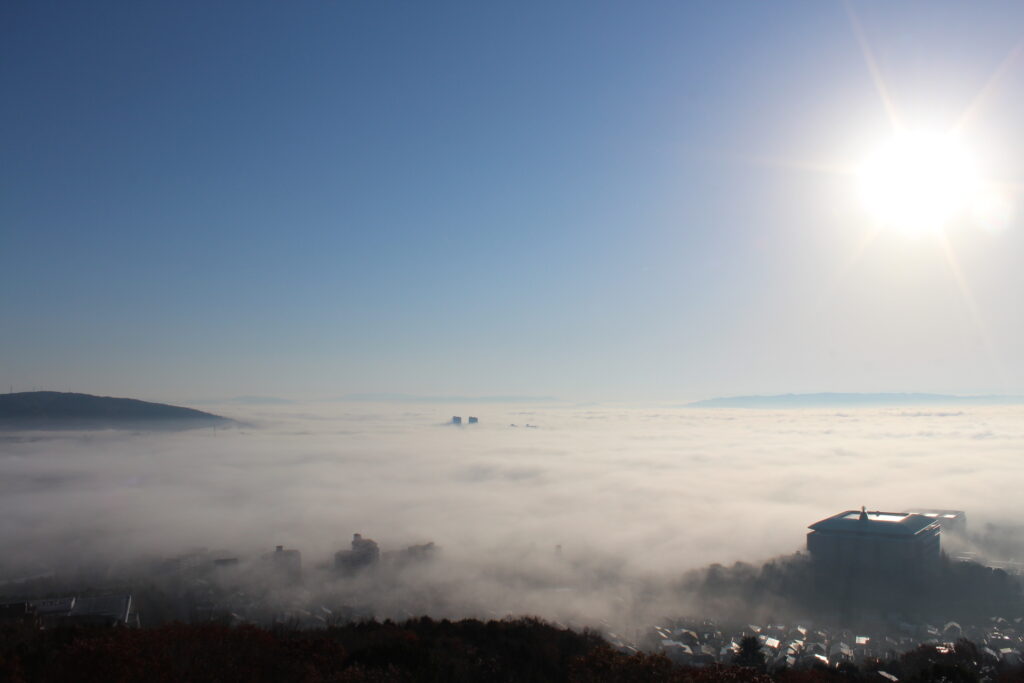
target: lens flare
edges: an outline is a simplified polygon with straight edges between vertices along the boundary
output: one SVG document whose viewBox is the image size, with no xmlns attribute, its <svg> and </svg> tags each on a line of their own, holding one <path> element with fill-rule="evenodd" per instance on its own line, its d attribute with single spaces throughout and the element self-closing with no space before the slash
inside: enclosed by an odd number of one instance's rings
<svg viewBox="0 0 1024 683">
<path fill-rule="evenodd" d="M 877 148 L 860 168 L 861 194 L 867 210 L 882 224 L 910 235 L 937 233 L 952 222 L 969 214 L 980 196 L 983 186 L 974 160 L 960 140 L 949 134 L 917 132 L 899 134 Z"/>
</svg>

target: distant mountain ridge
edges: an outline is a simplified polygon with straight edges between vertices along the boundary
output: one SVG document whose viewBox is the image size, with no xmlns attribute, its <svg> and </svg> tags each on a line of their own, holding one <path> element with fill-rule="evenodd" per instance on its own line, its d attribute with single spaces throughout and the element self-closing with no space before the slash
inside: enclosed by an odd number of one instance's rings
<svg viewBox="0 0 1024 683">
<path fill-rule="evenodd" d="M 547 403 L 559 401 L 555 397 L 547 396 L 430 396 L 390 393 L 358 393 L 354 394 L 348 394 L 337 399 L 342 402 L 386 402 L 409 403 Z"/>
<path fill-rule="evenodd" d="M 227 398 L 211 399 L 199 399 L 190 401 L 191 403 L 201 405 L 230 404 L 260 406 L 265 405 L 269 406 L 278 405 L 293 405 L 295 401 L 283 398 L 270 396 L 244 395 Z"/>
<path fill-rule="evenodd" d="M 993 405 L 1024 405 L 1024 396 L 1001 396 L 995 395 L 963 396 L 921 393 L 829 393 L 822 393 L 721 397 L 688 403 L 686 407 L 713 408 L 829 408 L 852 407 L 919 406 L 970 406 Z"/>
<path fill-rule="evenodd" d="M 87 394 L 46 391 L 0 394 L 0 429 L 111 428 L 174 429 L 226 425 L 233 422 L 226 418 L 194 409 L 127 398 L 102 397 Z"/>
</svg>

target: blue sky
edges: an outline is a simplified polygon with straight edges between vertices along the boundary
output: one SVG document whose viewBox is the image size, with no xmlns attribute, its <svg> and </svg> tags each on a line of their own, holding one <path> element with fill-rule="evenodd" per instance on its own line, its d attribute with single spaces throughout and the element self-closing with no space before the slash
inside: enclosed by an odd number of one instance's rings
<svg viewBox="0 0 1024 683">
<path fill-rule="evenodd" d="M 1024 272 L 1020 193 L 1024 62 L 1011 53 L 1024 37 L 1024 7 L 1017 3 L 603 3 L 344 2 L 10 2 L 0 9 L 0 85 L 7 96 L 0 112 L 0 380 L 18 390 L 45 388 L 157 398 L 251 394 L 322 398 L 356 392 L 553 395 L 578 400 L 675 400 L 725 394 L 801 391 L 914 391 L 1024 393 Z M 893 103 L 908 121 L 950 127 L 998 72 L 966 131 L 986 173 L 1005 182 L 1015 217 L 995 233 L 953 224 L 941 240 L 877 231 L 857 201 L 856 180 L 817 167 L 857 164 L 890 124 L 850 16 L 855 17 Z"/>
</svg>

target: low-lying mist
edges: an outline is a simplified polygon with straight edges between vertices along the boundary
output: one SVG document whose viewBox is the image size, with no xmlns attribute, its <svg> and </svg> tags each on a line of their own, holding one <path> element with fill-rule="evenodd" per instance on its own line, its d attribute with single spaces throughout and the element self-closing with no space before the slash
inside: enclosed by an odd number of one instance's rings
<svg viewBox="0 0 1024 683">
<path fill-rule="evenodd" d="M 121 432 L 0 433 L 0 580 L 80 566 L 116 568 L 147 558 L 168 558 L 205 546 L 231 556 L 257 557 L 278 545 L 301 550 L 306 593 L 343 593 L 387 617 L 427 611 L 441 617 L 531 614 L 559 620 L 614 622 L 640 609 L 638 595 L 647 595 L 644 610 L 687 610 L 687 600 L 668 589 L 687 571 L 714 563 L 759 562 L 803 549 L 807 525 L 844 509 L 954 508 L 966 510 L 975 552 L 1015 559 L 1021 545 L 1024 408 L 811 410 L 761 411 L 498 405 L 311 404 L 300 406 L 233 406 L 221 412 L 250 426 L 171 433 Z M 440 549 L 434 559 L 370 576 L 340 579 L 327 570 L 336 551 L 348 548 L 354 531 L 376 540 L 384 553 L 431 541 Z M 452 414 L 477 414 L 481 423 L 459 427 L 446 424 Z"/>
</svg>

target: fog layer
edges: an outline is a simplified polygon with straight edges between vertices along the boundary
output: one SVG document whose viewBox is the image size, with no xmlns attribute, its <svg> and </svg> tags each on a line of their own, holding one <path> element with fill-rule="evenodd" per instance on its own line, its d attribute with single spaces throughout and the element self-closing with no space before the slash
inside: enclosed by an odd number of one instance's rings
<svg viewBox="0 0 1024 683">
<path fill-rule="evenodd" d="M 404 607 L 432 609 L 430 594 L 445 593 L 445 612 L 531 613 L 558 619 L 569 613 L 603 619 L 619 610 L 635 582 L 672 580 L 686 570 L 713 563 L 756 562 L 803 548 L 807 524 L 848 508 L 900 509 L 916 506 L 967 510 L 969 531 L 1006 553 L 1017 552 L 1012 530 L 1024 509 L 1018 490 L 1024 468 L 1024 408 L 785 411 L 484 406 L 319 405 L 262 407 L 233 406 L 222 412 L 251 426 L 170 434 L 114 432 L 0 434 L 0 580 L 40 569 L 130 561 L 141 556 L 167 557 L 203 546 L 237 555 L 258 554 L 279 545 L 300 550 L 305 569 L 327 564 L 357 531 L 376 540 L 384 551 L 432 541 L 442 550 L 434 564 L 402 579 L 416 587 L 419 602 Z M 377 599 L 382 609 L 399 609 L 408 596 L 395 589 Z M 480 424 L 457 427 L 445 424 L 453 414 L 479 416 Z"/>
</svg>

